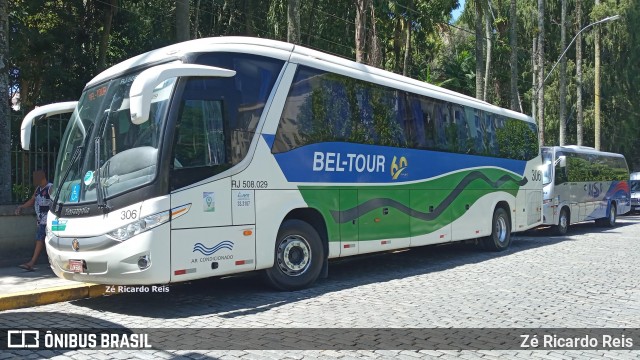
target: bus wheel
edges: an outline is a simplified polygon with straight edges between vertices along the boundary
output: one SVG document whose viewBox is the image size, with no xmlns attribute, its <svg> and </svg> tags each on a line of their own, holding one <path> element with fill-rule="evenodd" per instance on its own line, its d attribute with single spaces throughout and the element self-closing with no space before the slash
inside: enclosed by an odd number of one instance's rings
<svg viewBox="0 0 640 360">
<path fill-rule="evenodd" d="M 608 216 L 606 218 L 600 219 L 599 225 L 601 226 L 610 227 L 614 227 L 616 223 L 617 215 L 617 211 L 616 204 L 612 203 L 609 208 Z"/>
<path fill-rule="evenodd" d="M 501 251 L 505 250 L 509 247 L 511 239 L 511 232 L 509 215 L 504 208 L 499 207 L 494 210 L 492 225 L 492 232 L 490 236 L 483 239 L 483 244 L 486 249 L 492 251 Z"/>
<path fill-rule="evenodd" d="M 312 226 L 305 222 L 300 220 L 286 220 L 281 226 L 278 234 L 275 249 L 274 267 L 266 270 L 266 275 L 270 283 L 277 289 L 288 291 L 301 289 L 310 286 L 318 277 L 321 271 L 324 252 L 320 237 L 317 232 Z"/>
<path fill-rule="evenodd" d="M 569 214 L 567 209 L 566 208 L 562 208 L 559 218 L 558 225 L 555 226 L 555 232 L 559 235 L 564 235 L 567 233 L 569 225 Z"/>
</svg>

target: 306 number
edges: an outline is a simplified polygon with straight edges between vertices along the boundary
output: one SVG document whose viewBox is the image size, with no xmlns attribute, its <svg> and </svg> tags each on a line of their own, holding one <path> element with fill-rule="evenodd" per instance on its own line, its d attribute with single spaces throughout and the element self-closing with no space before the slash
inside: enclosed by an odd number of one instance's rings
<svg viewBox="0 0 640 360">
<path fill-rule="evenodd" d="M 540 170 L 532 170 L 532 181 L 541 181 L 542 179 L 542 171 Z"/>
<path fill-rule="evenodd" d="M 121 220 L 134 219 L 138 218 L 137 217 L 137 210 L 126 210 L 121 212 Z"/>
</svg>

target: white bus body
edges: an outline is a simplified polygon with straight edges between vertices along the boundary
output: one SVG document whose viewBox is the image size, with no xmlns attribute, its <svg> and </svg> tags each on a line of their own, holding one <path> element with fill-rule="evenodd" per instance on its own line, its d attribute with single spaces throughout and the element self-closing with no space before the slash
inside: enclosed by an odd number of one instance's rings
<svg viewBox="0 0 640 360">
<path fill-rule="evenodd" d="M 544 165 L 543 175 L 544 191 L 543 221 L 545 225 L 554 225 L 559 234 L 566 234 L 569 225 L 594 219 L 599 225 L 614 227 L 618 215 L 625 214 L 630 210 L 629 179 L 628 169 L 624 155 L 598 151 L 593 148 L 574 146 L 556 146 L 541 148 Z"/>
<path fill-rule="evenodd" d="M 53 270 L 61 278 L 103 284 L 158 284 L 265 269 L 271 282 L 280 289 L 298 289 L 309 285 L 319 276 L 327 274 L 328 259 L 401 248 L 480 238 L 491 251 L 507 249 L 512 231 L 524 231 L 542 224 L 542 177 L 536 125 L 529 117 L 438 87 L 299 46 L 271 40 L 234 37 L 195 40 L 152 51 L 113 66 L 89 82 L 72 115 L 63 138 L 54 181 L 55 200 L 48 218 L 46 246 Z M 22 127 L 30 127 L 35 119 L 26 117 Z"/>
</svg>

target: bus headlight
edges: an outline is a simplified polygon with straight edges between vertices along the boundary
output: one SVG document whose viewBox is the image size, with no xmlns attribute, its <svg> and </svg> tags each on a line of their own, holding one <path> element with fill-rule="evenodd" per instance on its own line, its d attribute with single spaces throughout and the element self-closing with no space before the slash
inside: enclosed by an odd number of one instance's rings
<svg viewBox="0 0 640 360">
<path fill-rule="evenodd" d="M 170 219 L 170 212 L 167 211 L 162 212 L 147 216 L 136 221 L 118 228 L 106 234 L 109 237 L 119 241 L 125 241 L 132 237 L 165 223 Z"/>
</svg>

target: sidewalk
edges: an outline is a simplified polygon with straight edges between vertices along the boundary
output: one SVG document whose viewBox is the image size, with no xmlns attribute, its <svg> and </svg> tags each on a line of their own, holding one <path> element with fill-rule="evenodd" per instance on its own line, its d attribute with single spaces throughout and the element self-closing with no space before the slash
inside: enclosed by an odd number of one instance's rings
<svg viewBox="0 0 640 360">
<path fill-rule="evenodd" d="M 31 272 L 23 270 L 17 266 L 9 267 L 0 267 L 0 311 L 42 305 L 59 302 L 99 296 L 104 295 L 104 285 L 99 285 L 76 282 L 59 278 L 54 274 L 47 263 L 36 265 L 35 271 Z"/>
</svg>

